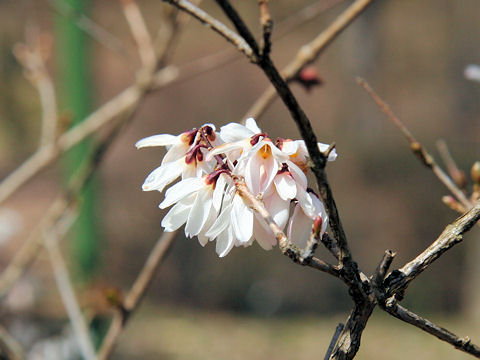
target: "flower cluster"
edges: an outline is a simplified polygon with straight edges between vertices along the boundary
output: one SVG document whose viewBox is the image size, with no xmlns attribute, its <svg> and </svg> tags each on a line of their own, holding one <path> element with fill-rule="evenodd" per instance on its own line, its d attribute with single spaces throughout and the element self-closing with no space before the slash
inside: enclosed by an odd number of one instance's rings
<svg viewBox="0 0 480 360">
<path fill-rule="evenodd" d="M 165 146 L 167 151 L 160 166 L 147 177 L 142 187 L 144 191 L 157 190 L 161 192 L 181 176 L 181 180 L 168 188 L 160 208 L 172 207 L 163 219 L 161 224 L 167 232 L 175 231 L 185 224 L 185 233 L 189 238 L 196 236 L 203 247 L 207 242 L 216 240 L 216 251 L 220 257 L 226 256 L 234 246 L 250 246 L 255 239 L 261 247 L 268 250 L 276 245 L 275 236 L 267 225 L 257 215 L 236 190 L 233 177 L 243 177 L 248 190 L 262 201 L 276 223 L 282 229 L 287 228 L 287 235 L 292 242 L 300 248 L 304 248 L 311 233 L 314 220 L 320 218 L 321 224 L 320 235 L 325 232 L 328 220 L 323 204 L 315 193 L 307 187 L 308 154 L 304 141 L 278 138 L 274 143 L 257 125 L 253 118 L 248 118 L 245 125 L 234 123 L 226 124 L 217 132 L 214 125 L 207 124 L 176 136 L 165 134 L 150 136 L 137 142 L 135 147 Z M 336 151 L 330 151 L 328 161 L 336 160 Z M 324 152 L 329 145 L 318 143 L 319 149 Z"/>
</svg>

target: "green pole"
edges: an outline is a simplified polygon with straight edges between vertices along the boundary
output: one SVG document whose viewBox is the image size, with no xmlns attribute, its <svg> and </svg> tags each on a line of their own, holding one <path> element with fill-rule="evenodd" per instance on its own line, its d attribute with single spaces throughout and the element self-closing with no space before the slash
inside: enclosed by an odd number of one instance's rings
<svg viewBox="0 0 480 360">
<path fill-rule="evenodd" d="M 58 53 L 57 57 L 59 86 L 60 91 L 59 98 L 64 113 L 68 115 L 72 126 L 82 121 L 89 113 L 91 109 L 92 93 L 90 66 L 90 51 L 89 40 L 84 32 L 76 26 L 72 19 L 58 15 L 56 23 L 56 33 Z M 79 210 L 79 216 L 71 232 L 71 258 L 73 262 L 76 274 L 79 280 L 87 282 L 92 279 L 99 264 L 99 253 L 100 249 L 97 229 L 95 225 L 96 213 L 94 186 L 96 181 L 91 181 L 86 187 L 82 195 L 81 206 Z M 73 148 L 65 154 L 62 164 L 65 180 L 68 181 L 86 158 L 91 147 L 89 141 L 84 141 Z M 89 10 L 90 0 L 56 0 L 67 4 L 73 11 L 85 14 Z"/>
</svg>

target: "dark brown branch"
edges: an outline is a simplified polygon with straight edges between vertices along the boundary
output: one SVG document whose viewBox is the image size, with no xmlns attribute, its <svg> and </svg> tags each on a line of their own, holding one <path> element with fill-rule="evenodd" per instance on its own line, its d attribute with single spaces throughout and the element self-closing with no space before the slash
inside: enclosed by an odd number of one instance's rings
<svg viewBox="0 0 480 360">
<path fill-rule="evenodd" d="M 381 261 L 378 266 L 372 278 L 372 282 L 374 286 L 378 287 L 382 286 L 384 280 L 388 270 L 396 254 L 390 250 L 386 250 L 383 256 Z"/>
<path fill-rule="evenodd" d="M 385 280 L 385 284 L 389 295 L 403 292 L 408 286 L 412 280 L 422 273 L 425 269 L 445 252 L 463 240 L 463 234 L 470 230 L 477 222 L 480 218 L 480 203 L 477 203 L 473 208 L 450 224 L 445 229 L 437 239 L 430 246 L 414 259 L 406 264 L 401 268 L 390 273 Z"/>
<path fill-rule="evenodd" d="M 236 29 L 239 34 L 248 44 L 251 48 L 256 57 L 260 57 L 260 52 L 259 47 L 254 37 L 240 16 L 237 12 L 231 5 L 228 0 L 216 0 L 217 3 L 222 9 L 226 15 L 230 20 Z"/>
<path fill-rule="evenodd" d="M 221 22 L 211 16 L 200 8 L 185 0 L 162 0 L 168 2 L 191 15 L 205 25 L 209 26 L 211 29 L 219 34 L 234 45 L 237 49 L 246 55 L 251 61 L 255 61 L 255 54 L 257 54 L 243 38 L 231 30 Z"/>
<path fill-rule="evenodd" d="M 261 50 L 262 56 L 266 56 L 270 54 L 271 46 L 271 36 L 273 29 L 273 21 L 272 21 L 268 6 L 269 0 L 259 0 L 260 18 L 260 22 L 262 26 L 263 40 L 262 48 Z"/>
<path fill-rule="evenodd" d="M 324 233 L 321 240 L 322 244 L 326 247 L 337 260 L 339 259 L 340 255 L 339 249 L 335 243 L 334 239 L 332 239 L 328 233 Z"/>
<path fill-rule="evenodd" d="M 361 335 L 376 304 L 370 301 L 362 302 L 355 302 L 355 306 L 347 321 L 343 330 L 337 340 L 333 350 L 329 358 L 331 360 L 342 360 L 353 359 L 360 346 Z"/>
<path fill-rule="evenodd" d="M 333 336 L 330 343 L 325 356 L 324 359 L 324 360 L 328 360 L 334 348 L 335 344 L 337 341 L 337 340 L 344 328 L 344 324 L 343 323 L 339 323 L 336 328 Z"/>
<path fill-rule="evenodd" d="M 469 337 L 461 338 L 449 331 L 441 327 L 440 327 L 426 319 L 421 317 L 398 304 L 395 298 L 393 297 L 388 300 L 383 309 L 395 317 L 419 328 L 454 346 L 455 348 L 465 352 L 474 356 L 480 359 L 480 347 L 474 344 L 472 344 Z"/>
</svg>

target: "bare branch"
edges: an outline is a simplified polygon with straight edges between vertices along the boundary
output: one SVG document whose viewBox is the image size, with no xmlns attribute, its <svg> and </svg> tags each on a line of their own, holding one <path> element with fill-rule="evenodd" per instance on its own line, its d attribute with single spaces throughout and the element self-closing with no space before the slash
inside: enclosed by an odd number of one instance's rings
<svg viewBox="0 0 480 360">
<path fill-rule="evenodd" d="M 472 344 L 469 337 L 461 338 L 449 331 L 441 327 L 440 327 L 426 319 L 421 317 L 398 304 L 396 299 L 393 297 L 386 302 L 384 309 L 393 316 L 399 319 L 417 327 L 438 338 L 454 346 L 455 348 L 465 352 L 474 356 L 480 359 L 480 347 L 474 344 Z"/>
<path fill-rule="evenodd" d="M 90 337 L 88 327 L 84 319 L 75 295 L 74 290 L 69 278 L 68 271 L 60 251 L 58 244 L 58 240 L 55 227 L 46 234 L 45 243 L 54 274 L 56 284 L 61 296 L 64 305 L 71 323 L 75 336 L 78 341 L 79 347 L 84 359 L 88 360 L 92 360 L 96 359 L 94 347 Z"/>
<path fill-rule="evenodd" d="M 456 185 L 461 189 L 465 189 L 467 182 L 466 176 L 464 171 L 460 170 L 457 165 L 450 152 L 446 143 L 443 139 L 439 139 L 436 143 L 437 148 L 450 176 Z"/>
<path fill-rule="evenodd" d="M 84 14 L 79 12 L 75 9 L 67 2 L 59 0 L 48 0 L 49 6 L 56 12 L 62 16 L 76 24 L 76 25 L 93 39 L 110 50 L 119 55 L 124 59 L 128 60 L 127 63 L 130 64 L 131 59 L 122 42 L 116 37 Z"/>
<path fill-rule="evenodd" d="M 254 37 L 240 16 L 234 8 L 233 8 L 228 0 L 216 0 L 217 4 L 221 7 L 225 14 L 230 20 L 232 22 L 238 33 L 246 42 L 252 50 L 256 58 L 260 58 L 260 52 L 259 47 Z M 254 58 L 255 62 L 259 59 Z"/>
<path fill-rule="evenodd" d="M 430 246 L 414 259 L 406 264 L 401 268 L 390 273 L 385 280 L 385 286 L 387 287 L 389 295 L 403 292 L 413 280 L 446 251 L 463 240 L 463 234 L 470 230 L 477 222 L 480 218 L 480 203 L 477 203 L 473 208 L 450 224 L 445 229 L 437 239 Z"/>
<path fill-rule="evenodd" d="M 51 49 L 51 39 L 48 35 L 39 34 L 35 31 L 30 40 L 32 43 L 14 45 L 13 52 L 18 61 L 25 67 L 25 75 L 37 91 L 39 96 L 42 113 L 42 123 L 40 136 L 39 147 L 52 143 L 55 139 L 56 135 L 57 121 L 57 106 L 54 86 L 46 68 L 45 62 L 50 55 Z"/>
<path fill-rule="evenodd" d="M 136 42 L 141 60 L 144 67 L 149 68 L 154 67 L 156 60 L 155 50 L 143 16 L 135 0 L 121 0 L 122 8 L 130 28 L 132 34 Z"/>
<path fill-rule="evenodd" d="M 263 42 L 261 51 L 263 56 L 270 54 L 271 46 L 271 37 L 273 29 L 273 21 L 272 21 L 268 6 L 269 0 L 259 0 L 260 17 L 260 21 L 262 28 L 263 38 Z"/>
<path fill-rule="evenodd" d="M 113 350 L 117 339 L 124 327 L 129 317 L 137 308 L 141 300 L 145 294 L 158 268 L 161 264 L 173 242 L 175 238 L 176 232 L 164 233 L 157 241 L 142 269 L 129 292 L 126 296 L 122 306 L 121 310 L 117 311 L 115 315 L 98 353 L 98 360 L 103 360 L 107 359 Z"/>
<path fill-rule="evenodd" d="M 336 328 L 334 334 L 332 338 L 329 346 L 325 355 L 324 360 L 328 360 L 334 348 L 335 343 L 336 343 L 339 336 L 340 335 L 344 328 L 344 324 L 343 323 L 339 323 Z"/>
<path fill-rule="evenodd" d="M 168 2 L 191 15 L 205 25 L 209 26 L 211 29 L 219 34 L 232 44 L 240 51 L 246 55 L 251 61 L 255 61 L 254 53 L 246 41 L 240 36 L 231 30 L 225 25 L 198 7 L 186 0 L 162 0 Z"/>
<path fill-rule="evenodd" d="M 290 81 L 306 66 L 315 61 L 333 40 L 359 16 L 374 0 L 356 0 L 342 13 L 323 31 L 313 40 L 300 48 L 294 60 L 283 69 L 281 73 L 286 82 Z M 244 118 L 252 117 L 259 118 L 275 99 L 277 94 L 274 87 L 270 86 L 265 91 L 245 114 Z"/>
<path fill-rule="evenodd" d="M 234 176 L 233 179 L 237 190 L 242 197 L 265 222 L 273 233 L 283 254 L 300 264 L 305 265 L 330 274 L 337 277 L 340 277 L 340 273 L 337 268 L 323 261 L 312 256 L 311 251 L 306 254 L 305 249 L 301 249 L 292 243 L 287 237 L 280 227 L 276 223 L 262 202 L 253 195 L 247 187 L 242 177 Z"/>
<path fill-rule="evenodd" d="M 463 205 L 469 210 L 472 206 L 471 202 L 467 199 L 465 195 L 442 169 L 438 165 L 434 159 L 418 141 L 414 137 L 403 123 L 393 112 L 388 105 L 388 104 L 383 101 L 368 84 L 364 79 L 357 78 L 358 83 L 372 98 L 380 109 L 400 130 L 404 135 L 409 143 L 411 150 L 418 159 L 427 167 L 431 169 L 438 178 Z"/>
</svg>

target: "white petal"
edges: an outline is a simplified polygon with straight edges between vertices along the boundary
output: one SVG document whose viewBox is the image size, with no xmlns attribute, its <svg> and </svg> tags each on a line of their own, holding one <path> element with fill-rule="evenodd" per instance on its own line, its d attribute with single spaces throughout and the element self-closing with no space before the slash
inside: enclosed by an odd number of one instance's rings
<svg viewBox="0 0 480 360">
<path fill-rule="evenodd" d="M 337 157 L 336 149 L 333 149 L 330 153 L 328 157 L 328 161 L 334 161 Z M 326 152 L 330 145 L 328 144 L 318 143 L 318 147 L 321 152 Z"/>
<path fill-rule="evenodd" d="M 255 219 L 253 229 L 253 234 L 256 240 L 261 247 L 265 250 L 271 250 L 274 245 L 276 245 L 276 241 L 275 237 L 273 233 L 269 228 L 265 228 L 262 224 L 263 220 Z"/>
<path fill-rule="evenodd" d="M 287 163 L 289 170 L 293 178 L 298 185 L 305 190 L 307 187 L 307 178 L 303 171 L 295 164 L 290 161 L 285 162 Z"/>
<path fill-rule="evenodd" d="M 254 157 L 249 158 L 245 167 L 245 182 L 250 191 L 256 196 L 260 191 L 260 187 L 261 177 L 260 170 L 261 164 L 259 161 L 257 156 L 252 156 Z"/>
<path fill-rule="evenodd" d="M 223 195 L 225 191 L 226 180 L 225 177 L 227 175 L 221 174 L 220 175 L 217 179 L 215 186 L 215 188 L 213 194 L 213 205 L 214 209 L 218 212 L 220 209 L 222 203 Z"/>
<path fill-rule="evenodd" d="M 316 215 L 315 208 L 313 203 L 312 198 L 306 191 L 297 187 L 297 195 L 296 197 L 298 201 L 298 203 L 306 214 L 312 219 L 314 219 Z"/>
<path fill-rule="evenodd" d="M 180 160 L 160 166 L 151 173 L 149 175 L 143 183 L 142 188 L 145 191 L 150 191 L 154 190 L 163 191 L 164 187 L 172 182 L 179 177 L 182 172 L 184 162 L 182 158 Z"/>
<path fill-rule="evenodd" d="M 208 153 L 206 157 L 207 162 L 208 161 L 212 160 L 215 155 L 224 154 L 234 151 L 241 151 L 245 148 L 249 148 L 249 141 L 239 140 L 241 141 L 233 142 L 228 142 L 215 147 L 210 151 Z"/>
<path fill-rule="evenodd" d="M 158 206 L 163 209 L 170 206 L 175 203 L 205 186 L 205 182 L 203 178 L 189 178 L 181 181 L 177 183 L 168 189 L 165 195 L 165 200 Z"/>
<path fill-rule="evenodd" d="M 173 206 L 163 219 L 161 223 L 162 227 L 164 227 L 166 232 L 171 232 L 176 230 L 182 226 L 186 221 L 192 205 L 192 202 L 195 197 L 191 195 L 192 200 L 183 202 L 179 202 Z"/>
<path fill-rule="evenodd" d="M 252 237 L 253 231 L 253 214 L 252 210 L 248 208 L 241 197 L 238 194 L 234 196 L 233 202 L 233 206 L 231 215 L 231 219 L 235 236 L 240 244 L 247 244 Z"/>
<path fill-rule="evenodd" d="M 234 238 L 233 233 L 231 228 L 227 228 L 223 233 L 221 233 L 217 239 L 216 244 L 216 251 L 219 256 L 219 257 L 223 257 L 227 255 L 233 247 L 235 242 L 234 243 Z"/>
<path fill-rule="evenodd" d="M 168 134 L 160 134 L 158 135 L 154 135 L 140 140 L 134 145 L 138 148 L 141 148 L 155 146 L 163 146 L 172 145 L 177 143 L 181 141 L 180 140 L 178 136 L 176 136 Z"/>
<path fill-rule="evenodd" d="M 260 128 L 258 127 L 254 118 L 251 117 L 246 119 L 245 124 L 246 128 L 247 128 L 255 134 L 261 133 L 262 132 Z"/>
<path fill-rule="evenodd" d="M 178 142 L 180 143 L 176 144 L 169 149 L 165 155 L 162 161 L 162 164 L 165 164 L 169 162 L 175 161 L 185 156 L 189 149 L 189 148 L 188 144 L 184 144 L 183 142 Z"/>
<path fill-rule="evenodd" d="M 185 229 L 186 234 L 190 236 L 190 237 L 198 235 L 202 229 L 209 216 L 212 203 L 212 197 L 213 193 L 210 187 L 199 191 L 188 218 Z"/>
<path fill-rule="evenodd" d="M 230 204 L 225 207 L 224 208 L 209 230 L 207 231 L 205 235 L 210 238 L 214 239 L 229 226 L 231 226 L 231 213 L 233 205 L 231 204 Z"/>
<path fill-rule="evenodd" d="M 271 215 L 276 224 L 282 229 L 284 228 L 287 223 L 289 215 L 290 201 L 281 199 L 277 192 L 273 192 L 272 194 L 264 199 L 265 206 Z"/>
<path fill-rule="evenodd" d="M 220 136 L 223 141 L 227 143 L 236 142 L 244 139 L 249 138 L 256 133 L 252 131 L 247 128 L 247 127 L 237 123 L 230 123 L 221 127 L 220 132 Z"/>
<path fill-rule="evenodd" d="M 275 185 L 277 191 L 280 197 L 284 200 L 290 200 L 295 198 L 297 190 L 297 186 L 294 179 L 292 177 L 287 171 L 282 173 L 278 174 L 274 177 L 273 181 Z"/>
<path fill-rule="evenodd" d="M 297 141 L 292 141 L 294 140 L 287 139 L 282 143 L 282 147 L 281 151 L 288 155 L 291 155 L 296 153 L 298 149 L 298 145 Z"/>
<path fill-rule="evenodd" d="M 309 217 L 305 215 L 300 206 L 297 205 L 294 210 L 294 212 L 289 222 L 288 231 L 288 236 L 290 241 L 302 249 L 306 247 L 308 238 L 309 238 L 312 231 L 313 220 Z"/>
</svg>

